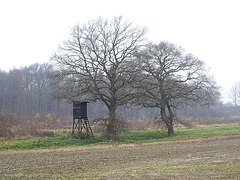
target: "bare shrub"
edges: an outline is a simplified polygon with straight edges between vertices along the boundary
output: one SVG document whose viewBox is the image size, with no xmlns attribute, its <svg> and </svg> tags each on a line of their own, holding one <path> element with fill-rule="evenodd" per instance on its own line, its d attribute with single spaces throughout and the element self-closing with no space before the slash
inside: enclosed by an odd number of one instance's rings
<svg viewBox="0 0 240 180">
<path fill-rule="evenodd" d="M 160 119 L 162 118 L 153 118 L 149 120 L 148 123 L 147 127 L 151 129 L 160 129 L 164 131 L 167 130 L 166 124 Z"/>
<path fill-rule="evenodd" d="M 106 132 L 107 126 L 107 124 L 108 118 L 104 117 L 105 118 L 96 118 L 92 120 L 92 127 L 94 132 L 97 133 L 101 133 Z"/>
<path fill-rule="evenodd" d="M 128 123 L 132 126 L 130 126 L 132 131 L 138 131 L 147 130 L 149 127 L 148 126 L 150 119 L 146 118 L 147 119 L 138 118 L 140 119 L 128 120 Z"/>
<path fill-rule="evenodd" d="M 106 132 L 109 119 L 104 117 L 105 118 L 97 118 L 92 120 L 93 129 L 95 133 L 104 133 Z M 130 130 L 131 129 L 131 125 L 123 116 L 119 115 L 117 115 L 116 122 L 117 122 L 116 125 L 116 132 L 118 133 L 122 132 L 126 132 Z"/>
<path fill-rule="evenodd" d="M 167 129 L 166 123 L 160 118 L 159 117 L 155 117 L 157 118 L 149 119 L 147 127 L 149 128 L 147 129 L 161 129 L 162 131 L 166 131 Z M 191 123 L 191 122 L 184 121 L 183 119 L 179 118 L 174 118 L 173 121 L 173 126 L 176 128 L 182 128 L 182 127 L 187 128 L 191 128 L 194 126 Z"/>
<path fill-rule="evenodd" d="M 236 123 L 240 123 L 240 117 L 181 117 L 180 120 L 186 123 L 194 123 L 206 125 L 217 124 L 227 124 Z"/>
<path fill-rule="evenodd" d="M 11 127 L 15 125 L 16 125 L 16 114 L 11 113 L 11 114 L 5 112 L 5 110 L 1 110 L 0 115 L 0 136 L 7 136 L 12 135 Z"/>
<path fill-rule="evenodd" d="M 7 113 L 6 111 L 2 110 L 0 113 L 0 135 L 1 137 L 10 136 L 14 137 L 15 136 L 24 136 L 28 135 L 37 136 L 53 136 L 55 132 L 51 132 L 50 130 L 61 127 L 66 126 L 64 125 L 68 123 L 69 125 L 73 122 L 68 119 L 70 118 L 62 117 L 62 118 L 56 115 L 50 114 L 32 114 L 24 115 L 12 113 Z"/>
</svg>

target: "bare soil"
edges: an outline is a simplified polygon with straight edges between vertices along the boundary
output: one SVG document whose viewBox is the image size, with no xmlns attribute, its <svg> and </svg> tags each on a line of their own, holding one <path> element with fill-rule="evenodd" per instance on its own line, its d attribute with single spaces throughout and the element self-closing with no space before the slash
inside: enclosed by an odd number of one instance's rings
<svg viewBox="0 0 240 180">
<path fill-rule="evenodd" d="M 240 136 L 230 136 L 227 137 L 169 142 L 148 143 L 142 144 L 129 144 L 117 146 L 102 146 L 86 147 L 68 148 L 52 150 L 19 151 L 15 152 L 4 152 L 0 153 L 0 179 L 240 179 Z"/>
</svg>

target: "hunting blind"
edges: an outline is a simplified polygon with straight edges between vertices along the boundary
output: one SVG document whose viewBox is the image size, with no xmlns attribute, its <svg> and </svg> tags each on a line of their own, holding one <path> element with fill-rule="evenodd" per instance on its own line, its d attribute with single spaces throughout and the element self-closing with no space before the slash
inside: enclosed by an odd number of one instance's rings
<svg viewBox="0 0 240 180">
<path fill-rule="evenodd" d="M 87 138 L 91 136 L 93 137 L 93 133 L 87 116 L 87 103 L 89 102 L 73 102 L 73 122 L 72 133 L 73 135 L 75 131 L 78 131 L 78 134 L 79 132 L 82 138 Z"/>
</svg>

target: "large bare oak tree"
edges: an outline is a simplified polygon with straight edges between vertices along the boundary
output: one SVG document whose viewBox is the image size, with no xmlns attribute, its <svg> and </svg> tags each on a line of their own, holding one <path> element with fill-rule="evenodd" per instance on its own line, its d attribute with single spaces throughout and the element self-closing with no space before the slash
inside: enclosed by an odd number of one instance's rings
<svg viewBox="0 0 240 180">
<path fill-rule="evenodd" d="M 146 28 L 141 28 L 132 24 L 131 22 L 123 21 L 122 17 L 115 17 L 111 20 L 106 20 L 99 18 L 82 25 L 76 25 L 72 30 L 71 37 L 62 44 L 52 58 L 55 69 L 59 72 L 55 74 L 55 79 L 57 79 L 59 84 L 57 92 L 57 96 L 71 101 L 75 100 L 94 101 L 98 100 L 105 104 L 108 109 L 109 113 L 107 128 L 107 134 L 110 139 L 116 138 L 116 111 L 117 107 L 124 105 L 129 102 L 132 90 L 131 90 L 130 85 L 134 80 L 132 74 L 132 62 L 135 52 L 141 47 L 144 40 L 144 36 L 146 32 Z"/>
<path fill-rule="evenodd" d="M 236 82 L 232 85 L 232 86 L 228 93 L 228 97 L 229 97 L 232 103 L 235 107 L 239 106 L 240 102 L 240 81 Z"/>
<path fill-rule="evenodd" d="M 161 119 L 166 125 L 168 129 L 168 135 L 170 136 L 174 134 L 173 121 L 176 116 L 173 110 L 181 105 L 191 105 L 196 104 L 205 105 L 209 105 L 217 101 L 219 97 L 219 92 L 213 77 L 209 76 L 208 72 L 203 62 L 195 57 L 191 54 L 187 54 L 184 49 L 168 42 L 161 42 L 158 44 L 153 44 L 151 43 L 147 45 L 145 50 L 141 51 L 138 56 L 138 59 L 140 59 L 139 68 L 138 83 L 138 92 L 136 97 L 137 103 L 141 104 L 145 107 L 156 107 L 160 108 L 160 115 Z"/>
</svg>

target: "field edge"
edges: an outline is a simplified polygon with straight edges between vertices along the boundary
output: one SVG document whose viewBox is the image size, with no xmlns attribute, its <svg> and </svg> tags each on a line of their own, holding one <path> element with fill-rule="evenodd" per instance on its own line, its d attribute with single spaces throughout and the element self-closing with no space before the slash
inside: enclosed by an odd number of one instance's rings
<svg viewBox="0 0 240 180">
<path fill-rule="evenodd" d="M 102 145 L 89 146 L 71 147 L 66 148 L 50 149 L 46 149 L 30 150 L 12 151 L 8 151 L 0 152 L 0 156 L 18 155 L 33 154 L 38 154 L 57 153 L 73 152 L 82 151 L 86 151 L 103 150 L 116 149 L 129 148 L 133 148 L 149 146 L 154 146 L 169 145 L 180 144 L 199 143 L 205 143 L 215 141 L 233 139 L 240 139 L 240 135 L 228 135 L 230 136 L 225 136 L 209 138 L 191 139 L 175 141 L 164 141 L 147 143 L 137 144 L 124 144 Z"/>
</svg>

